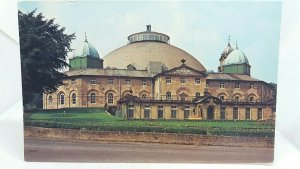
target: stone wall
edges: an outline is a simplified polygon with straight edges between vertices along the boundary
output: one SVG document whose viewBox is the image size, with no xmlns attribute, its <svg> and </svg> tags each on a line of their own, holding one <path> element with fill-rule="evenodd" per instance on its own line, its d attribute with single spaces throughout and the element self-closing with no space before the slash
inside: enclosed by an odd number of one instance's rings
<svg viewBox="0 0 300 169">
<path fill-rule="evenodd" d="M 174 144 L 195 145 L 199 146 L 203 145 L 226 146 L 236 146 L 259 147 L 264 147 L 273 148 L 274 144 L 274 139 L 272 138 L 239 137 L 219 136 L 205 136 L 193 134 L 183 134 L 161 133 L 133 132 L 122 132 L 100 131 L 87 131 L 64 129 L 52 129 L 48 128 L 28 127 L 24 127 L 24 137 L 33 137 L 53 139 L 76 140 L 99 141 L 106 141 L 129 142 L 142 142 L 153 143 Z"/>
<path fill-rule="evenodd" d="M 70 78 L 63 81 L 64 85 L 60 86 L 56 92 L 49 94 L 43 94 L 43 109 L 58 109 L 62 108 L 85 107 L 103 107 L 106 105 L 113 106 L 117 106 L 117 101 L 131 90 L 133 91 L 133 95 L 140 97 L 145 94 L 147 98 L 152 97 L 152 83 L 151 79 L 147 78 L 117 77 L 88 77 Z M 113 103 L 109 104 L 107 99 L 109 93 L 113 93 Z M 59 96 L 62 92 L 64 95 L 64 104 L 60 104 L 59 100 Z M 95 103 L 92 103 L 90 97 L 91 92 L 96 94 Z M 74 92 L 76 95 L 76 100 L 74 104 L 72 101 L 72 95 Z M 112 79 L 114 83 L 110 84 L 108 83 L 108 79 Z M 96 84 L 90 84 L 90 80 L 94 80 Z M 126 85 L 126 80 L 130 80 L 130 85 Z M 146 83 L 144 86 L 141 82 L 145 79 Z M 52 100 L 50 104 L 49 97 L 51 94 Z"/>
</svg>

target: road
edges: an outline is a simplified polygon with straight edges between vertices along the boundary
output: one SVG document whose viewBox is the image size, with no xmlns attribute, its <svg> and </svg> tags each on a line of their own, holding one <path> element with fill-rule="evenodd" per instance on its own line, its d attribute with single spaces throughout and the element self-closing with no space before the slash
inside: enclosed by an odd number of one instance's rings
<svg viewBox="0 0 300 169">
<path fill-rule="evenodd" d="M 255 163 L 272 162 L 273 158 L 274 149 L 270 148 L 233 147 L 215 146 L 204 146 L 182 145 L 161 144 L 145 143 L 124 143 L 114 142 L 74 141 L 54 140 L 31 138 L 25 138 L 25 161 L 68 162 L 96 162 L 111 163 L 115 162 L 120 163 L 139 163 L 143 162 L 150 163 L 195 163 L 250 163 L 257 162 Z"/>
</svg>

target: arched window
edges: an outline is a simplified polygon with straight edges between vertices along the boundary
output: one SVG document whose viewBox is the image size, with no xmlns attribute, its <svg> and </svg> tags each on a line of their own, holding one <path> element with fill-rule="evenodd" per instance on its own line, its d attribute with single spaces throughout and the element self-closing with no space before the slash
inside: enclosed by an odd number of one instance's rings
<svg viewBox="0 0 300 169">
<path fill-rule="evenodd" d="M 196 92 L 195 96 L 198 97 L 200 97 L 200 93 L 198 92 Z"/>
<path fill-rule="evenodd" d="M 166 95 L 166 100 L 172 100 L 172 97 L 171 92 L 167 92 Z"/>
<path fill-rule="evenodd" d="M 240 101 L 239 96 L 237 96 L 233 99 L 236 101 L 239 101 L 239 99 Z"/>
<path fill-rule="evenodd" d="M 224 96 L 220 96 L 220 98 L 219 96 L 220 100 L 224 100 Z"/>
<path fill-rule="evenodd" d="M 96 103 L 96 94 L 95 93 L 91 93 L 90 96 L 90 103 Z"/>
<path fill-rule="evenodd" d="M 107 100 L 108 104 L 113 104 L 114 102 L 113 94 L 111 93 L 108 94 L 108 99 Z"/>
<path fill-rule="evenodd" d="M 142 100 L 146 100 L 147 99 L 147 95 L 146 94 L 142 94 Z"/>
<path fill-rule="evenodd" d="M 76 104 L 76 94 L 74 92 L 72 95 L 72 104 Z"/>
<path fill-rule="evenodd" d="M 60 105 L 64 105 L 65 103 L 65 97 L 63 93 L 62 92 L 59 96 L 59 101 Z"/>
<path fill-rule="evenodd" d="M 53 99 L 54 98 L 50 95 L 48 98 L 49 104 L 50 105 L 52 105 Z"/>
</svg>

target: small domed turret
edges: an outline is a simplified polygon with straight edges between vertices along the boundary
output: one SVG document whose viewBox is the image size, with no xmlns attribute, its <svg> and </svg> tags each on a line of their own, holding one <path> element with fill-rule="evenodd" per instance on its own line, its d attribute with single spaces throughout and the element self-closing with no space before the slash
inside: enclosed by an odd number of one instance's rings
<svg viewBox="0 0 300 169">
<path fill-rule="evenodd" d="M 237 45 L 236 44 L 236 49 L 233 50 L 227 57 L 224 61 L 222 67 L 223 65 L 223 73 L 228 73 L 245 74 L 250 75 L 250 67 L 248 59 L 244 53 L 240 50 L 239 50 Z"/>
<path fill-rule="evenodd" d="M 94 46 L 90 43 L 87 40 L 86 34 L 84 43 L 79 46 L 79 47 L 75 49 L 73 56 L 70 60 L 70 64 L 71 68 L 69 69 L 78 69 L 95 68 L 99 68 L 99 69 L 103 68 L 103 59 L 100 58 L 98 52 Z"/>
<path fill-rule="evenodd" d="M 80 57 L 87 57 L 98 58 L 100 59 L 98 52 L 92 44 L 88 42 L 86 36 L 85 39 L 84 43 L 79 46 L 79 47 L 75 49 L 73 56 L 73 58 Z"/>
<path fill-rule="evenodd" d="M 223 66 L 234 64 L 249 64 L 248 58 L 246 56 L 241 50 L 237 49 L 236 49 L 232 51 L 227 57 L 224 62 Z"/>
</svg>

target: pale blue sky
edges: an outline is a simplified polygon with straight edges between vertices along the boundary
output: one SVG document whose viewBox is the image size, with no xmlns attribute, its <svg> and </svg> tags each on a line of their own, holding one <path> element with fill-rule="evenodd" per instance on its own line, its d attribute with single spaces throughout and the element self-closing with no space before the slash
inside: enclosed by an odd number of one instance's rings
<svg viewBox="0 0 300 169">
<path fill-rule="evenodd" d="M 224 48 L 226 47 L 229 34 L 231 37 L 231 45 L 235 47 L 235 41 L 238 41 L 238 46 L 247 56 L 251 66 L 251 76 L 269 82 L 276 82 L 277 76 L 281 11 L 281 2 L 193 2 L 172 1 L 162 2 L 158 1 L 154 2 L 122 1 L 118 2 L 102 2 L 19 2 L 19 9 L 25 12 L 37 8 L 37 12 L 41 12 L 48 18 L 55 18 L 57 23 L 66 28 L 66 33 L 71 33 L 75 32 L 77 39 L 73 41 L 72 48 L 78 47 L 84 40 L 84 32 L 87 32 L 88 41 L 94 45 L 102 57 L 117 48 L 127 44 L 127 35 L 146 30 L 146 24 L 152 24 L 152 30 L 170 35 L 170 43 L 188 52 L 196 58 L 209 70 L 217 71 L 220 55 Z"/>
</svg>

